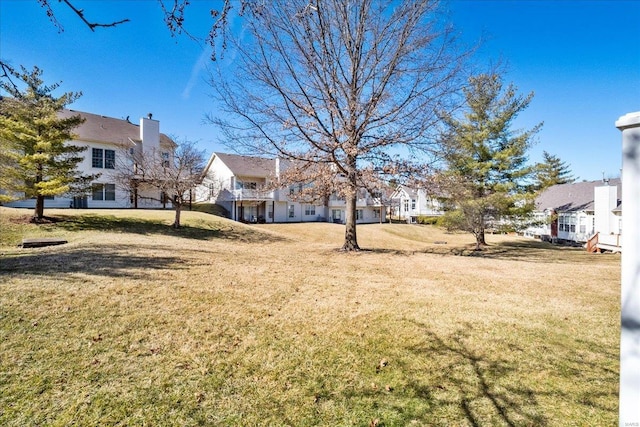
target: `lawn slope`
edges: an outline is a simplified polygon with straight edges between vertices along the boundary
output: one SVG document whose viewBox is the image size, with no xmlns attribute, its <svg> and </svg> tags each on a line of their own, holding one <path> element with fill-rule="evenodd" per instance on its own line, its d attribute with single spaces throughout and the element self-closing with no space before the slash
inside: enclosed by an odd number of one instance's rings
<svg viewBox="0 0 640 427">
<path fill-rule="evenodd" d="M 487 236 L 491 246 L 479 253 L 470 250 L 474 240 L 463 234 L 447 234 L 433 227 L 392 224 L 358 226 L 360 253 L 340 253 L 345 228 L 332 224 L 270 224 L 248 226 L 198 212 L 184 212 L 184 230 L 171 230 L 172 212 L 155 211 L 46 211 L 56 221 L 39 227 L 23 221 L 27 211 L 0 208 L 0 425 L 206 425 L 377 426 L 614 425 L 617 421 L 619 309 L 619 256 L 590 254 L 573 248 L 560 248 L 508 236 Z M 16 247 L 23 237 L 64 236 L 67 245 L 27 250 Z"/>
</svg>

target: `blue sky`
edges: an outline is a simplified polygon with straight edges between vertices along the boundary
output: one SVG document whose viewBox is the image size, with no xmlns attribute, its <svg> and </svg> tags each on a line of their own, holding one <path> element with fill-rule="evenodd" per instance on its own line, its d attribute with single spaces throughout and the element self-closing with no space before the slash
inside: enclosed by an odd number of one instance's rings
<svg viewBox="0 0 640 427">
<path fill-rule="evenodd" d="M 535 100 L 516 122 L 517 127 L 528 128 L 542 121 L 544 126 L 530 155 L 530 162 L 538 162 L 544 149 L 570 164 L 575 176 L 592 180 L 619 175 L 621 159 L 621 135 L 613 123 L 622 115 L 640 109 L 640 0 L 606 1 L 533 0 L 519 1 L 495 0 L 452 0 L 444 3 L 451 21 L 466 42 L 472 44 L 483 38 L 484 42 L 476 57 L 481 63 L 502 60 L 508 64 L 505 81 L 514 83 L 521 93 L 535 92 Z M 218 142 L 217 129 L 202 122 L 205 114 L 216 110 L 205 70 L 209 62 L 209 49 L 185 36 L 172 38 L 163 23 L 161 9 L 156 1 L 74 1 L 91 21 L 110 22 L 128 17 L 132 21 L 113 28 L 99 28 L 92 32 L 60 2 L 51 1 L 58 20 L 65 29 L 62 33 L 52 24 L 36 0 L 0 0 L 0 58 L 15 65 L 40 66 L 48 83 L 62 81 L 62 91 L 83 91 L 83 96 L 69 108 L 119 118 L 130 117 L 133 122 L 150 112 L 160 121 L 161 131 L 181 139 L 195 140 L 208 152 L 229 150 Z M 221 5 L 221 0 L 193 0 L 186 14 L 187 27 L 193 35 L 205 37 L 211 21 L 208 11 Z"/>
</svg>

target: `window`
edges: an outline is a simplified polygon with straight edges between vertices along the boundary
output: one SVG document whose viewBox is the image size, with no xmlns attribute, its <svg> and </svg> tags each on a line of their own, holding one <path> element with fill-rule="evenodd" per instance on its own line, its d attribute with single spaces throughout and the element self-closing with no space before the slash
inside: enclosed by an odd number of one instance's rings
<svg viewBox="0 0 640 427">
<path fill-rule="evenodd" d="M 101 149 L 93 148 L 92 151 L 92 167 L 97 168 L 102 168 L 103 166 L 103 150 Z"/>
<path fill-rule="evenodd" d="M 115 169 L 115 151 L 113 150 L 104 150 L 105 163 L 104 165 L 105 169 Z"/>
<path fill-rule="evenodd" d="M 92 187 L 92 199 L 95 200 L 104 200 L 104 188 L 103 184 L 93 184 Z"/>
<path fill-rule="evenodd" d="M 356 212 L 356 220 L 362 220 L 363 218 L 363 210 L 361 209 L 357 209 Z"/>
<path fill-rule="evenodd" d="M 163 152 L 161 153 L 162 161 L 162 166 L 165 167 L 169 167 L 170 164 L 169 159 L 169 153 L 167 152 Z"/>
<path fill-rule="evenodd" d="M 115 151 L 106 149 L 92 148 L 92 167 L 97 168 L 115 169 Z"/>
<path fill-rule="evenodd" d="M 334 209 L 333 211 L 332 209 L 332 218 L 335 220 L 341 220 L 341 213 L 342 211 L 338 209 Z"/>
<path fill-rule="evenodd" d="M 214 199 L 216 195 L 216 185 L 213 183 L 209 183 L 208 187 L 209 191 L 209 197 L 210 199 Z"/>
<path fill-rule="evenodd" d="M 111 201 L 115 201 L 115 184 L 105 184 L 104 187 L 105 200 Z"/>
<path fill-rule="evenodd" d="M 292 186 L 290 186 L 289 189 L 289 194 L 292 195 L 294 194 L 295 190 L 296 189 Z"/>
<path fill-rule="evenodd" d="M 380 218 L 381 208 L 379 209 L 377 209 L 373 211 L 374 213 L 374 218 Z"/>
<path fill-rule="evenodd" d="M 115 201 L 115 184 L 92 184 L 92 199 L 99 201 Z"/>
<path fill-rule="evenodd" d="M 407 199 L 408 200 L 404 200 L 404 212 L 408 212 L 409 210 L 409 200 Z"/>
<path fill-rule="evenodd" d="M 306 205 L 305 208 L 305 215 L 314 215 L 316 214 L 315 209 L 315 205 Z"/>
<path fill-rule="evenodd" d="M 413 199 L 411 201 L 411 209 L 414 210 L 416 209 L 416 201 L 417 200 Z"/>
<path fill-rule="evenodd" d="M 293 205 L 289 205 L 289 210 L 288 217 L 290 218 L 294 218 L 295 214 L 295 206 Z"/>
<path fill-rule="evenodd" d="M 576 219 L 574 215 L 568 214 L 560 214 L 558 220 L 558 230 L 566 232 L 575 232 L 576 228 Z"/>
</svg>

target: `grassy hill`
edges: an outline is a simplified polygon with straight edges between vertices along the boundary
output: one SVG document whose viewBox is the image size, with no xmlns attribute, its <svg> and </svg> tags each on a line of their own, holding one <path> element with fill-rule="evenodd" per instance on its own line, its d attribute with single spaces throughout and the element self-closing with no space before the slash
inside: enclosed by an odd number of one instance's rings
<svg viewBox="0 0 640 427">
<path fill-rule="evenodd" d="M 472 252 L 473 238 L 463 234 L 447 234 L 435 227 L 400 224 L 372 224 L 358 227 L 359 244 L 367 250 L 357 253 L 339 253 L 345 228 L 329 223 L 244 225 L 200 212 L 184 212 L 185 229 L 173 231 L 171 211 L 46 211 L 56 221 L 38 226 L 27 223 L 28 211 L 0 207 L 0 425 L 289 425 L 376 426 L 613 425 L 617 423 L 619 308 L 619 255 L 592 255 L 578 249 L 562 248 L 511 236 L 488 236 L 490 246 L 481 253 Z M 35 249 L 16 247 L 23 237 L 64 236 L 67 245 Z"/>
</svg>

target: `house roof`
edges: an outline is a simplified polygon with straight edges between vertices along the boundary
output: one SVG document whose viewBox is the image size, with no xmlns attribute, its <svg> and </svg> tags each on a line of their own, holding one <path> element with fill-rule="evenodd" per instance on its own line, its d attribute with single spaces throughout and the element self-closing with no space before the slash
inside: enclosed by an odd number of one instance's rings
<svg viewBox="0 0 640 427">
<path fill-rule="evenodd" d="M 402 192 L 406 197 L 413 198 L 417 198 L 418 193 L 416 189 L 412 188 L 406 186 L 401 184 L 394 190 L 390 197 L 392 199 L 398 199 L 403 197 Z"/>
<path fill-rule="evenodd" d="M 601 180 L 596 181 L 587 181 L 565 184 L 561 184 L 550 187 L 542 192 L 536 199 L 536 209 L 541 211 L 548 209 L 564 212 L 591 211 L 594 209 L 594 189 L 607 184 Z M 617 178 L 609 180 L 609 185 L 616 185 L 618 188 L 618 194 L 621 195 L 621 180 Z"/>
<path fill-rule="evenodd" d="M 276 169 L 276 163 L 275 159 L 271 159 L 259 157 L 238 155 L 234 154 L 218 153 L 213 153 L 237 176 L 243 176 L 260 177 L 264 178 L 275 175 Z"/>
<path fill-rule="evenodd" d="M 65 109 L 59 113 L 59 117 L 69 117 L 75 115 L 79 115 L 86 120 L 74 130 L 78 140 L 97 142 L 103 142 L 117 144 L 129 144 L 133 141 L 140 142 L 140 126 L 126 120 L 72 110 Z M 175 144 L 169 137 L 161 133 L 160 136 L 160 143 L 172 145 Z"/>
</svg>

